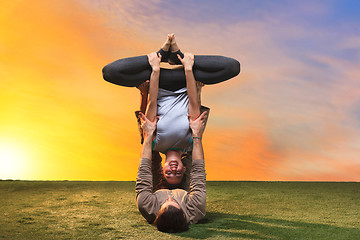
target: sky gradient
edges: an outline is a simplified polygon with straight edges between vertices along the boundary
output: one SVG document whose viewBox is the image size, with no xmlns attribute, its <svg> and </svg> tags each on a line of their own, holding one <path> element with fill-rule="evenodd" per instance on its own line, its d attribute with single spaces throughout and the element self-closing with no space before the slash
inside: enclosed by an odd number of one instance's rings
<svg viewBox="0 0 360 240">
<path fill-rule="evenodd" d="M 168 34 L 173 32 L 182 51 L 197 54 L 216 54 L 236 58 L 241 64 L 241 74 L 225 83 L 204 87 L 202 103 L 212 109 L 203 142 L 208 180 L 257 180 L 360 181 L 360 14 L 360 2 L 347 0 L 327 1 L 159 1 L 98 1 L 94 0 L 80 1 L 41 0 L 29 1 L 2 1 L 0 11 L 0 179 L 59 180 L 135 180 L 141 148 L 134 112 L 140 106 L 138 89 L 117 86 L 104 81 L 101 72 L 103 66 L 120 58 L 142 55 L 158 50 Z"/>
</svg>

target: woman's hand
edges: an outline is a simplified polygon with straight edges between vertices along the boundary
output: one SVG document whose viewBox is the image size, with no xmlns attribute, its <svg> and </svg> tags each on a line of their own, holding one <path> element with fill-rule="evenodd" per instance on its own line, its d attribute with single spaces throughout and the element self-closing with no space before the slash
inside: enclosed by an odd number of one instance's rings
<svg viewBox="0 0 360 240">
<path fill-rule="evenodd" d="M 183 65 L 185 70 L 192 70 L 192 68 L 194 64 L 194 55 L 191 53 L 184 53 L 184 58 L 181 58 L 179 54 L 177 55 L 179 60 L 180 60 Z"/>
<path fill-rule="evenodd" d="M 190 115 L 189 118 L 190 127 L 192 131 L 192 137 L 202 138 L 203 133 L 205 128 L 205 124 L 207 116 L 207 112 L 205 110 L 199 117 L 194 120 L 191 120 Z"/>
<path fill-rule="evenodd" d="M 161 55 L 159 52 L 158 56 L 156 52 L 152 52 L 154 53 L 151 53 L 147 55 L 148 57 L 148 61 L 154 72 L 155 71 L 159 71 L 160 69 Z"/>
<path fill-rule="evenodd" d="M 141 127 L 143 130 L 144 134 L 144 138 L 146 138 L 150 136 L 153 136 L 156 129 L 157 121 L 158 121 L 158 117 L 155 118 L 153 122 L 152 122 L 141 112 L 140 111 L 139 115 L 141 122 Z"/>
</svg>

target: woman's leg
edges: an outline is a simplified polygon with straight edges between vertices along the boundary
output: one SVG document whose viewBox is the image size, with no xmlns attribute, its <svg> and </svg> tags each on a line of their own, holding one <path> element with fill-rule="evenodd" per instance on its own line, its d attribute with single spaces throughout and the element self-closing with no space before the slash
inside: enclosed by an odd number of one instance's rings
<svg viewBox="0 0 360 240">
<path fill-rule="evenodd" d="M 205 84 L 213 84 L 221 82 L 229 79 L 239 74 L 240 70 L 240 63 L 234 59 L 221 56 L 207 55 L 196 55 L 195 58 L 194 69 L 193 69 L 196 81 L 199 81 Z M 171 51 L 168 62 L 171 64 L 182 64 L 177 55 L 178 55 L 183 59 L 184 55 L 177 44 L 174 34 L 169 34 L 168 39 L 170 36 L 170 49 Z"/>
<path fill-rule="evenodd" d="M 182 65 L 181 61 L 178 59 L 177 55 L 181 55 L 180 56 L 182 59 L 184 56 L 182 52 L 180 50 L 179 46 L 177 44 L 174 34 L 171 34 L 170 37 L 171 42 L 170 43 L 170 54 L 168 60 L 169 64 L 174 65 Z"/>
<path fill-rule="evenodd" d="M 219 83 L 230 79 L 238 75 L 240 71 L 240 63 L 235 59 L 222 56 L 210 55 L 195 55 L 195 60 L 193 69 L 193 73 L 196 81 L 202 82 L 207 85 Z M 160 76 L 160 88 L 161 88 L 173 91 L 186 87 L 186 80 L 185 75 L 183 69 L 161 69 Z"/>
<path fill-rule="evenodd" d="M 160 53 L 162 57 L 161 60 L 161 62 L 168 62 L 168 61 L 170 54 L 170 50 L 171 42 L 173 34 L 168 34 L 166 40 L 161 48 L 157 53 Z"/>
<path fill-rule="evenodd" d="M 103 78 L 107 81 L 111 83 L 127 87 L 135 87 L 139 85 L 147 80 L 149 80 L 151 72 L 152 72 L 151 67 L 148 62 L 148 59 L 146 55 L 141 56 L 126 58 L 117 60 L 105 66 L 102 70 L 103 74 Z"/>
<path fill-rule="evenodd" d="M 103 76 L 106 81 L 119 85 L 129 87 L 136 87 L 150 78 L 151 72 L 151 68 L 148 62 L 147 55 L 121 59 L 107 65 L 103 69 Z M 221 56 L 211 55 L 195 55 L 194 71 L 195 80 L 207 84 L 214 84 L 222 82 L 232 78 L 239 74 L 240 70 L 240 64 L 236 59 Z M 186 87 L 186 80 L 184 72 L 182 69 L 175 70 L 167 69 L 161 69 L 159 82 L 161 88 L 174 91 L 184 87 Z"/>
<path fill-rule="evenodd" d="M 193 70 L 196 81 L 199 81 L 205 84 L 214 84 L 222 82 L 232 78 L 238 75 L 240 71 L 240 63 L 235 59 L 222 56 L 212 55 L 195 55 L 194 71 Z"/>
<path fill-rule="evenodd" d="M 109 64 L 104 67 L 102 71 L 103 73 L 103 78 L 107 81 L 119 85 L 129 87 L 136 87 L 147 80 L 149 80 L 152 69 L 148 62 L 147 54 L 142 56 L 132 57 L 128 58 L 120 59 Z M 160 53 L 162 57 L 161 62 L 167 62 L 170 55 L 170 50 L 172 34 L 168 34 L 167 38 L 163 45 L 157 53 Z"/>
</svg>

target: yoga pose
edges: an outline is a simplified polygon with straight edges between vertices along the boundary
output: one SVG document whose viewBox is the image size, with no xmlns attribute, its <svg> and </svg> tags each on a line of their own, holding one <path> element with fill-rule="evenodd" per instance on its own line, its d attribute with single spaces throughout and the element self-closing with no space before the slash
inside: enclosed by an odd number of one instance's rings
<svg viewBox="0 0 360 240">
<path fill-rule="evenodd" d="M 205 128 L 206 112 L 204 112 L 195 120 L 190 119 L 190 126 L 192 133 L 193 143 L 191 176 L 189 192 L 179 188 L 173 190 L 165 189 L 161 189 L 153 192 L 151 165 L 152 151 L 152 141 L 154 133 L 157 127 L 157 117 L 151 122 L 142 112 L 140 115 L 144 132 L 144 139 L 136 184 L 136 196 L 138 208 L 145 219 L 150 223 L 154 223 L 159 231 L 166 232 L 182 232 L 188 230 L 189 223 L 196 223 L 205 216 L 206 210 L 206 180 L 204 156 L 202 145 L 202 135 Z"/>
<path fill-rule="evenodd" d="M 159 120 L 153 144 L 153 174 L 157 171 L 161 158 L 158 152 L 163 152 L 166 156 L 165 164 L 162 170 L 162 175 L 168 184 L 168 188 L 177 188 L 181 182 L 185 186 L 184 189 L 188 189 L 188 178 L 182 178 L 185 172 L 190 172 L 191 164 L 191 149 L 192 151 L 191 132 L 189 126 L 188 113 L 193 120 L 200 115 L 200 89 L 203 84 L 212 84 L 221 82 L 236 76 L 240 70 L 240 63 L 234 59 L 220 56 L 182 54 L 176 43 L 174 35 L 170 34 L 163 46 L 158 52 L 143 56 L 121 59 L 109 64 L 103 68 L 103 75 L 105 80 L 123 86 L 138 87 L 142 94 L 142 104 L 141 111 L 152 121 L 159 114 Z M 185 69 L 160 69 L 160 61 L 168 61 L 172 64 L 183 64 Z M 186 157 L 181 162 L 181 157 L 188 153 Z M 154 175 L 154 182 L 160 179 Z M 187 163 L 188 167 L 184 167 L 183 162 Z M 147 91 L 149 91 L 149 98 L 147 98 Z M 146 90 L 148 85 L 150 85 L 150 89 Z M 160 188 L 157 184 L 153 187 Z M 196 84 L 195 79 L 200 82 Z M 146 80 L 150 79 L 150 83 Z"/>
<path fill-rule="evenodd" d="M 181 155 L 181 161 L 178 160 L 177 168 L 171 168 L 177 165 L 175 163 L 168 164 L 171 159 L 170 157 L 165 160 L 164 169 L 161 164 L 162 159 L 158 151 L 152 151 L 152 170 L 154 191 L 165 188 L 168 189 L 173 189 L 180 188 L 185 190 L 189 190 L 189 186 L 190 174 L 192 162 L 192 156 L 191 151 L 184 152 L 179 149 L 170 149 L 167 153 L 168 157 L 172 153 L 174 153 L 173 150 L 177 150 L 176 152 Z M 138 87 L 140 91 L 141 95 L 141 107 L 140 105 L 141 112 L 145 113 L 147 104 L 148 89 L 149 81 L 148 82 L 143 83 Z M 202 83 L 196 82 L 197 90 L 197 95 L 199 106 L 200 104 L 200 98 Z M 210 109 L 201 105 L 200 113 L 206 111 L 208 116 Z M 140 111 L 135 111 L 138 118 L 138 126 L 140 130 L 141 130 L 141 124 L 139 116 Z M 187 110 L 183 112 L 183 116 L 186 116 L 188 110 L 184 109 Z M 142 131 L 140 132 L 141 137 L 143 137 Z M 176 116 L 178 116 L 180 112 L 177 112 Z M 167 115 L 171 116 L 173 114 L 169 113 Z M 166 123 L 162 126 L 166 128 Z M 162 132 L 166 133 L 166 129 Z M 170 123 L 174 123 L 171 120 Z M 174 110 L 179 109 L 175 108 Z M 170 171 L 173 170 L 174 172 Z"/>
<path fill-rule="evenodd" d="M 206 123 L 208 110 L 201 113 L 200 91 L 203 84 L 212 84 L 224 81 L 237 75 L 240 70 L 240 65 L 236 60 L 220 56 L 195 56 L 190 53 L 181 54 L 174 37 L 171 33 L 162 48 L 156 53 L 152 53 L 148 55 L 118 60 L 104 67 L 103 71 L 104 79 L 108 81 L 119 85 L 139 88 L 142 97 L 140 110 L 138 115 L 141 122 L 143 144 L 136 185 L 137 201 L 138 209 L 149 223 L 154 223 L 160 231 L 169 232 L 179 232 L 187 230 L 189 223 L 195 223 L 205 215 L 206 199 L 206 185 L 203 150 L 202 145 L 202 136 Z M 183 64 L 183 69 L 160 69 L 160 61 L 167 61 L 171 64 Z M 161 169 L 161 159 L 159 151 L 167 156 L 164 165 Z M 161 177 L 166 180 L 167 186 L 158 187 Z M 185 181 L 183 189 L 177 187 Z M 188 173 L 185 179 L 184 172 Z"/>
<path fill-rule="evenodd" d="M 147 55 L 120 59 L 109 64 L 103 68 L 103 76 L 106 81 L 119 85 L 129 87 L 137 87 L 142 83 L 150 79 L 152 69 L 148 61 Z M 193 72 L 196 80 L 206 85 L 219 83 L 234 77 L 240 73 L 240 64 L 236 59 L 214 55 L 195 55 L 194 60 Z M 186 87 L 186 83 L 184 71 L 181 69 L 169 69 L 161 68 L 160 71 L 159 87 L 167 90 L 174 91 Z M 158 52 L 162 57 L 162 61 L 179 64 L 181 63 L 177 56 L 178 54 L 182 58 L 183 56 L 176 42 L 174 35 L 170 34 L 163 46 Z"/>
</svg>

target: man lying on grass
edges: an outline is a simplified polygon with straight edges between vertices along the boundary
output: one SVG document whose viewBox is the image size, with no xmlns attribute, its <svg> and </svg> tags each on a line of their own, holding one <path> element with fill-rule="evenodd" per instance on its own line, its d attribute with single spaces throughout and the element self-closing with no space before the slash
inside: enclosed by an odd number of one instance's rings
<svg viewBox="0 0 360 240">
<path fill-rule="evenodd" d="M 192 160 L 192 165 L 190 177 L 190 188 L 189 192 L 182 189 L 176 189 L 172 190 L 166 189 L 161 189 L 153 193 L 153 186 L 151 166 L 152 156 L 152 144 L 154 133 L 156 129 L 157 118 L 152 122 L 146 118 L 144 114 L 140 113 L 142 124 L 142 128 L 144 132 L 144 139 L 136 182 L 137 204 L 139 210 L 145 219 L 150 223 L 154 223 L 157 227 L 159 231 L 166 232 L 182 232 L 188 230 L 188 224 L 196 223 L 205 216 L 206 210 L 206 179 L 204 157 L 202 142 L 202 136 L 204 131 L 207 112 L 203 112 L 196 120 L 189 119 L 193 142 Z"/>
</svg>

